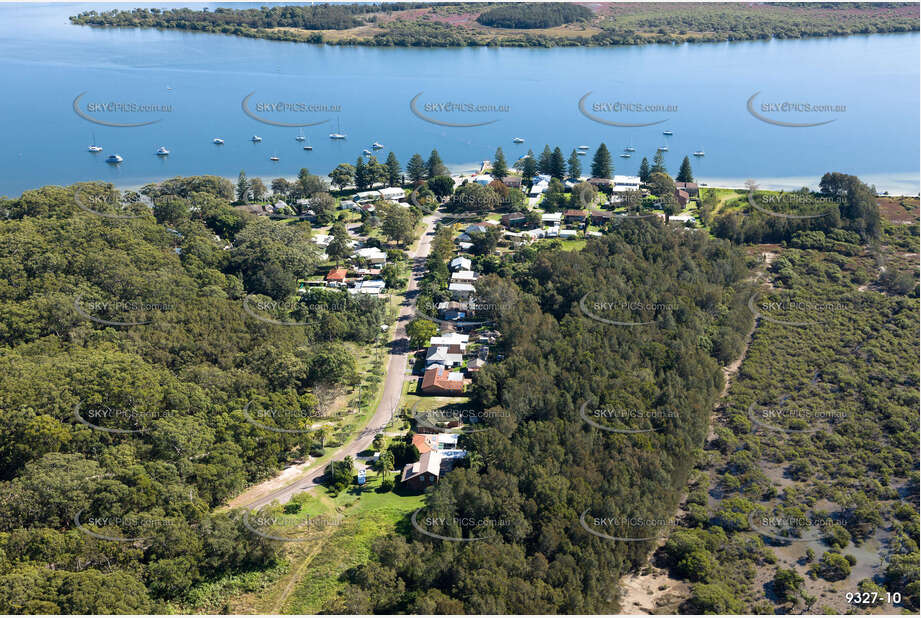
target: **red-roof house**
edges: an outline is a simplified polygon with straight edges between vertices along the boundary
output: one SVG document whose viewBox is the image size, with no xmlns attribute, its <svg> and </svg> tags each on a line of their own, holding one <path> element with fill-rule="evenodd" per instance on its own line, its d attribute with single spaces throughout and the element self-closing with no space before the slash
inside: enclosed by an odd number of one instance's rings
<svg viewBox="0 0 921 618">
<path fill-rule="evenodd" d="M 452 375 L 450 371 L 438 366 L 427 369 L 424 375 L 420 391 L 425 394 L 440 395 L 452 395 L 464 393 L 464 386 L 462 375 L 458 373 Z"/>
<path fill-rule="evenodd" d="M 329 271 L 325 278 L 327 281 L 331 281 L 344 282 L 347 274 L 347 269 L 343 268 L 337 268 Z"/>
</svg>

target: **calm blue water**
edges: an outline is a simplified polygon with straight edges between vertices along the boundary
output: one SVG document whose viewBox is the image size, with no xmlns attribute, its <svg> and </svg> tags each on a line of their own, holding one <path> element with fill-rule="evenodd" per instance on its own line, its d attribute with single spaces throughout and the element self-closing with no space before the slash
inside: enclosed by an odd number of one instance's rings
<svg viewBox="0 0 921 618">
<path fill-rule="evenodd" d="M 294 175 L 302 166 L 324 175 L 341 161 L 353 162 L 375 140 L 394 151 L 404 165 L 412 153 L 438 149 L 445 162 L 458 169 L 471 169 L 502 145 L 510 161 L 547 143 L 562 146 L 567 155 L 576 145 L 606 143 L 614 155 L 616 173 L 635 173 L 641 159 L 667 143 L 666 163 L 674 175 L 683 156 L 702 148 L 707 157 L 693 161 L 695 173 L 702 181 L 739 183 L 751 177 L 765 186 L 813 186 L 824 171 L 834 170 L 857 174 L 883 189 L 916 195 L 919 181 L 919 34 L 879 35 L 829 39 L 647 47 L 566 49 L 403 49 L 327 47 L 173 31 L 97 29 L 70 25 L 67 17 L 98 4 L 4 5 L 0 5 L 0 74 L 4 148 L 0 149 L 0 195 L 13 195 L 38 186 L 101 178 L 126 187 L 169 176 L 214 173 L 234 178 L 240 170 L 266 179 Z M 264 125 L 242 113 L 241 100 L 255 90 L 251 105 L 272 101 L 340 106 L 340 112 L 262 113 L 263 117 L 284 122 L 329 122 L 303 129 L 315 150 L 306 153 L 295 139 L 298 129 Z M 756 120 L 746 109 L 746 100 L 760 90 L 756 104 L 785 101 L 845 105 L 843 113 L 765 114 L 791 123 L 836 120 L 822 127 L 782 128 Z M 578 100 L 591 90 L 587 103 L 620 102 L 677 106 L 671 113 L 597 113 L 608 121 L 647 122 L 668 118 L 663 125 L 630 129 L 599 124 L 579 113 Z M 83 91 L 82 111 L 91 103 L 117 102 L 169 106 L 171 111 L 158 113 L 92 112 L 91 117 L 114 122 L 160 121 L 140 128 L 101 127 L 73 113 L 73 100 Z M 445 101 L 508 107 L 508 111 L 451 113 L 425 112 L 425 104 Z M 442 121 L 468 123 L 496 120 L 488 126 L 464 128 L 431 125 L 412 114 L 409 101 L 421 91 L 417 109 Z M 339 142 L 328 139 L 338 120 L 349 139 Z M 116 151 L 126 159 L 119 167 L 109 166 L 103 158 Z M 631 160 L 617 157 L 628 142 L 637 148 Z M 97 156 L 85 150 L 94 137 L 105 151 Z M 168 159 L 153 155 L 161 144 L 172 150 Z M 259 145 L 248 141 L 254 133 L 264 137 Z M 214 136 L 226 140 L 224 147 L 211 144 Z"/>
</svg>

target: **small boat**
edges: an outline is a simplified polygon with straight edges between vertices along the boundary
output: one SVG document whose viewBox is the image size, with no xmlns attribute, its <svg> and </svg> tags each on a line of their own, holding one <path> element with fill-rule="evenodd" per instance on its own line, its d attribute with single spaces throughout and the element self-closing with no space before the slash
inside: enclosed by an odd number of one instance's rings
<svg viewBox="0 0 921 618">
<path fill-rule="evenodd" d="M 372 149 L 378 150 L 379 149 L 383 149 L 384 146 L 382 144 L 378 142 L 374 142 L 372 145 Z"/>
<path fill-rule="evenodd" d="M 663 135 L 669 136 L 673 135 L 673 131 L 671 130 L 665 130 L 664 132 L 663 130 Z"/>
<path fill-rule="evenodd" d="M 587 151 L 581 150 L 577 150 L 576 152 L 577 156 L 583 156 L 587 154 Z"/>
<path fill-rule="evenodd" d="M 214 137 L 213 142 L 215 145 L 222 145 L 224 144 L 224 140 L 220 138 L 215 138 Z"/>
<path fill-rule="evenodd" d="M 330 133 L 329 136 L 330 139 L 338 139 L 336 140 L 346 139 L 346 135 L 341 133 L 341 128 L 340 123 L 337 117 L 337 131 L 334 133 Z"/>
<path fill-rule="evenodd" d="M 100 146 L 96 145 L 96 142 L 95 135 L 93 132 L 93 137 L 91 145 L 88 147 L 88 151 L 94 153 L 102 152 L 103 148 Z"/>
<path fill-rule="evenodd" d="M 279 161 L 279 157 L 275 154 L 273 154 L 269 159 L 274 162 L 275 162 Z"/>
<path fill-rule="evenodd" d="M 167 156 L 171 153 L 168 149 L 163 146 L 160 146 L 156 152 L 157 157 L 158 156 Z"/>
<path fill-rule="evenodd" d="M 629 153 L 623 153 L 619 155 L 622 158 L 631 158 L 632 155 Z"/>
<path fill-rule="evenodd" d="M 668 150 L 668 146 L 661 146 L 657 148 L 657 151 L 663 152 L 667 152 Z"/>
<path fill-rule="evenodd" d="M 581 150 L 588 150 L 589 148 L 589 146 L 583 145 L 582 146 L 578 146 L 578 149 Z"/>
<path fill-rule="evenodd" d="M 303 150 L 308 151 L 312 151 L 313 149 L 314 148 L 310 145 L 304 145 L 303 148 Z"/>
<path fill-rule="evenodd" d="M 295 141 L 301 142 L 305 141 L 305 137 L 303 134 L 302 130 L 299 130 L 298 134 L 295 139 L 297 140 Z"/>
<path fill-rule="evenodd" d="M 261 137 L 257 135 L 253 135 L 251 139 L 251 141 L 255 143 L 263 141 Z"/>
<path fill-rule="evenodd" d="M 373 153 L 370 150 L 366 149 L 364 149 L 363 152 L 364 155 L 369 156 Z"/>
<path fill-rule="evenodd" d="M 693 152 L 693 156 L 697 157 L 701 157 L 705 156 L 705 152 L 703 150 L 700 150 Z"/>
<path fill-rule="evenodd" d="M 513 143 L 520 144 L 520 143 L 524 143 L 524 138 L 516 137 L 514 138 L 513 139 Z"/>
<path fill-rule="evenodd" d="M 636 148 L 633 146 L 629 146 L 629 145 L 624 148 L 625 153 L 626 152 L 635 152 Z"/>
<path fill-rule="evenodd" d="M 115 154 L 110 155 L 106 158 L 106 162 L 114 164 L 122 163 L 124 159 L 119 154 L 115 153 Z"/>
</svg>

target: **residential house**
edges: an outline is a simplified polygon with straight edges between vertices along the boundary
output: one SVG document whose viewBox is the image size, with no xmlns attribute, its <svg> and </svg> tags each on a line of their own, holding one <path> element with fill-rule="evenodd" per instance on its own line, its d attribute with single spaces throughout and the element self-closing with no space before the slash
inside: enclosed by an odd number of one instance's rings
<svg viewBox="0 0 921 618">
<path fill-rule="evenodd" d="M 380 194 L 383 199 L 398 202 L 405 199 L 406 195 L 405 190 L 401 188 L 395 187 L 387 187 L 389 188 L 384 188 L 379 191 Z"/>
<path fill-rule="evenodd" d="M 434 366 L 441 366 L 448 369 L 456 367 L 460 367 L 463 363 L 463 352 L 458 344 L 457 345 L 443 346 L 431 345 L 427 351 L 425 365 L 426 370 Z"/>
<path fill-rule="evenodd" d="M 564 222 L 569 223 L 583 223 L 587 216 L 587 212 L 583 210 L 566 210 L 563 214 Z"/>
<path fill-rule="evenodd" d="M 639 190 L 641 182 L 639 176 L 619 175 L 614 175 L 613 181 L 614 183 L 613 190 L 616 192 L 623 192 L 629 190 Z"/>
<path fill-rule="evenodd" d="M 452 298 L 456 300 L 467 300 L 475 293 L 475 289 L 474 285 L 467 283 L 450 283 L 448 290 Z"/>
<path fill-rule="evenodd" d="M 517 176 L 507 176 L 503 177 L 502 181 L 507 187 L 512 188 L 516 188 L 520 189 L 521 185 L 521 177 Z"/>
<path fill-rule="evenodd" d="M 613 218 L 613 214 L 609 211 L 599 210 L 592 210 L 590 214 L 591 223 L 595 225 L 602 225 L 609 221 Z"/>
<path fill-rule="evenodd" d="M 577 237 L 579 231 L 568 229 L 560 229 L 559 234 L 560 238 L 569 238 L 569 239 Z"/>
<path fill-rule="evenodd" d="M 420 433 L 415 433 L 412 437 L 412 445 L 416 447 L 421 456 L 426 453 L 434 450 L 432 446 L 428 435 Z"/>
<path fill-rule="evenodd" d="M 561 225 L 563 213 L 545 213 L 541 215 L 541 221 L 542 225 L 552 227 Z"/>
<path fill-rule="evenodd" d="M 472 262 L 469 258 L 461 257 L 456 257 L 450 261 L 449 266 L 452 271 L 465 270 L 470 270 L 472 266 Z"/>
<path fill-rule="evenodd" d="M 361 211 L 357 203 L 353 201 L 349 200 L 343 200 L 339 203 L 338 210 L 344 210 Z"/>
<path fill-rule="evenodd" d="M 387 253 L 376 247 L 366 247 L 357 250 L 353 256 L 365 259 L 369 264 L 376 265 L 385 265 L 387 258 Z"/>
<path fill-rule="evenodd" d="M 354 201 L 358 203 L 368 202 L 372 202 L 381 199 L 381 192 L 376 190 L 367 191 L 356 193 L 353 197 Z"/>
<path fill-rule="evenodd" d="M 607 178 L 591 177 L 586 181 L 590 184 L 600 189 L 603 188 L 613 188 L 615 182 L 611 179 Z"/>
<path fill-rule="evenodd" d="M 358 283 L 355 287 L 350 289 L 349 292 L 355 293 L 379 295 L 385 290 L 385 282 L 381 280 L 366 280 Z"/>
<path fill-rule="evenodd" d="M 537 197 L 541 195 L 547 191 L 549 187 L 549 181 L 537 181 L 532 184 L 529 194 L 529 197 Z"/>
<path fill-rule="evenodd" d="M 465 334 L 452 332 L 430 338 L 429 344 L 433 346 L 447 346 L 458 345 L 462 351 L 466 351 L 470 336 Z"/>
<path fill-rule="evenodd" d="M 484 222 L 469 225 L 464 231 L 468 236 L 473 233 L 484 233 L 488 231 L 493 224 Z"/>
<path fill-rule="evenodd" d="M 347 269 L 343 268 L 336 268 L 329 271 L 325 278 L 327 282 L 343 284 L 347 275 Z"/>
<path fill-rule="evenodd" d="M 436 451 L 432 450 L 423 454 L 418 462 L 406 464 L 403 469 L 401 479 L 401 483 L 410 489 L 420 491 L 436 483 L 439 479 L 442 461 L 442 455 Z"/>
<path fill-rule="evenodd" d="M 432 395 L 458 395 L 464 393 L 464 388 L 463 375 L 458 372 L 451 372 L 447 369 L 437 365 L 425 371 L 420 389 L 423 394 Z"/>
<path fill-rule="evenodd" d="M 689 200 L 689 196 L 688 192 L 682 189 L 676 188 L 675 193 L 675 197 L 677 202 L 679 206 L 683 208 L 687 206 Z"/>
<path fill-rule="evenodd" d="M 699 188 L 697 183 L 691 182 L 676 182 L 676 188 L 685 190 L 690 197 L 694 198 L 699 197 Z"/>
<path fill-rule="evenodd" d="M 485 174 L 481 174 L 473 178 L 473 181 L 480 185 L 485 186 L 489 185 L 494 179 L 491 175 Z"/>
<path fill-rule="evenodd" d="M 502 224 L 508 228 L 515 227 L 521 227 L 527 222 L 527 216 L 523 213 L 510 213 L 502 216 L 501 220 Z"/>
<path fill-rule="evenodd" d="M 478 277 L 476 273 L 471 270 L 460 270 L 452 273 L 451 278 L 451 282 L 460 283 L 474 283 Z"/>
</svg>

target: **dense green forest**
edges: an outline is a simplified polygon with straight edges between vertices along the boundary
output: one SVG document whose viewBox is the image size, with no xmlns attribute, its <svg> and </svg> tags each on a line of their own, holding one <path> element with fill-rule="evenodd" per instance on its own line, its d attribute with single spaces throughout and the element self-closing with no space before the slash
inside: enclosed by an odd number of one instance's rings
<svg viewBox="0 0 921 618">
<path fill-rule="evenodd" d="M 234 513 L 212 514 L 212 509 L 251 483 L 269 477 L 286 462 L 335 445 L 307 425 L 322 410 L 316 391 L 330 384 L 346 385 L 359 379 L 346 341 L 373 342 L 386 315 L 380 301 L 327 290 L 299 299 L 294 295 L 297 278 L 312 274 L 317 259 L 307 223 L 283 224 L 239 213 L 230 206 L 233 185 L 214 176 L 171 180 L 125 196 L 102 183 L 44 187 L 0 203 L 0 418 L 4 427 L 0 448 L 0 613 L 158 613 L 196 584 L 233 573 L 265 568 L 276 561 L 277 548 L 264 538 L 249 533 Z M 277 426 L 294 432 L 269 431 L 248 422 L 243 410 L 249 405 L 250 419 L 260 410 L 288 410 L 288 415 L 260 415 L 261 426 Z M 280 326 L 269 320 L 307 324 Z"/>
<path fill-rule="evenodd" d="M 525 248 L 493 266 L 495 271 L 478 280 L 478 296 L 501 309 L 497 311 L 503 361 L 480 370 L 472 395 L 488 416 L 488 429 L 469 434 L 467 446 L 476 453 L 469 466 L 449 472 L 433 489 L 416 521 L 425 532 L 389 536 L 376 542 L 373 561 L 344 575 L 349 585 L 329 611 L 369 613 L 613 613 L 619 600 L 612 580 L 643 562 L 650 547 L 649 542 L 615 542 L 586 531 L 579 519 L 588 510 L 597 518 L 632 517 L 648 520 L 671 516 L 686 482 L 693 454 L 705 437 L 710 411 L 723 383 L 720 365 L 739 353 L 753 318 L 745 303 L 751 292 L 746 261 L 727 241 L 711 239 L 705 234 L 634 219 L 575 254 L 552 248 Z M 636 328 L 612 326 L 590 319 L 579 306 L 585 296 L 669 302 L 650 325 Z M 583 405 L 681 411 L 676 415 L 610 422 L 612 426 L 645 430 L 634 434 L 609 431 L 588 424 L 579 416 Z M 464 543 L 433 538 L 429 532 L 453 538 L 481 537 L 485 540 Z M 627 524 L 636 537 L 663 532 Z"/>
<path fill-rule="evenodd" d="M 632 3 L 595 3 L 590 9 L 581 5 L 554 3 L 452 3 L 448 2 L 293 6 L 252 9 L 221 8 L 210 11 L 139 9 L 132 10 L 90 11 L 71 17 L 72 23 L 92 26 L 173 28 L 278 40 L 347 45 L 446 47 L 490 45 L 524 47 L 641 45 L 655 43 L 708 42 L 779 38 L 783 39 L 891 32 L 910 32 L 919 30 L 917 3 L 769 3 L 753 4 L 724 3 L 672 4 Z M 524 29 L 528 32 L 512 32 L 508 29 Z"/>
<path fill-rule="evenodd" d="M 563 3 L 523 3 L 499 6 L 485 11 L 477 17 L 477 22 L 483 25 L 500 28 L 549 28 L 572 22 L 590 20 L 593 16 L 592 11 L 582 5 Z"/>
</svg>

